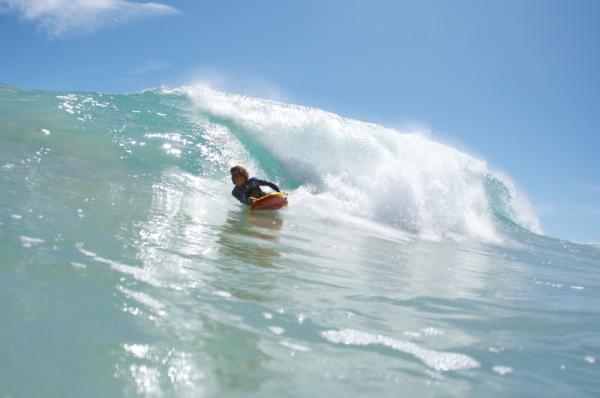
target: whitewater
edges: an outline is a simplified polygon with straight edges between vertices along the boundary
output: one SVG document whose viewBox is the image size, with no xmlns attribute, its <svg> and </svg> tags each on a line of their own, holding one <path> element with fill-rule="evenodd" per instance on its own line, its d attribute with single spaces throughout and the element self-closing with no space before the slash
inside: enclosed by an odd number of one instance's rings
<svg viewBox="0 0 600 398">
<path fill-rule="evenodd" d="M 35 91 L 0 85 L 0 356 L 0 395 L 8 397 L 104 397 L 133 396 L 164 397 L 495 396 L 594 397 L 600 393 L 600 248 L 545 236 L 532 206 L 507 175 L 494 170 L 485 161 L 434 139 L 435 135 L 419 128 L 401 130 L 350 119 L 319 109 L 224 92 L 200 85 L 127 94 Z M 277 212 L 250 212 L 231 196 L 230 166 L 244 163 L 254 175 L 274 182 L 289 193 L 289 206 Z"/>
</svg>

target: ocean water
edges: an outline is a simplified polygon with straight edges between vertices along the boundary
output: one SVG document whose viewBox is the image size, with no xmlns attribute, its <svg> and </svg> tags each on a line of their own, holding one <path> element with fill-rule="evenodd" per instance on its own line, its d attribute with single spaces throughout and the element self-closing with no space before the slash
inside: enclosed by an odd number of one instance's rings
<svg viewBox="0 0 600 398">
<path fill-rule="evenodd" d="M 375 396 L 595 397 L 600 393 L 600 248 L 544 236 L 534 211 L 509 178 L 491 170 L 486 162 L 436 141 L 426 132 L 393 130 L 315 109 L 221 92 L 202 86 L 152 90 L 126 95 L 32 91 L 0 86 L 0 396 L 5 397 L 288 397 Z M 288 192 L 290 205 L 279 212 L 249 212 L 230 195 L 229 166 L 238 163 L 247 165 L 253 174 L 275 182 Z"/>
</svg>

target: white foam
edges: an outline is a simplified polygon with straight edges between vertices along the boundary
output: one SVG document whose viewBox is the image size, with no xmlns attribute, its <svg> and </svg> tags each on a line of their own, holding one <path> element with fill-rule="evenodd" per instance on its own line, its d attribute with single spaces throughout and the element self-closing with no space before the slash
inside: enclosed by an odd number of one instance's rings
<svg viewBox="0 0 600 398">
<path fill-rule="evenodd" d="M 70 263 L 73 267 L 81 269 L 85 269 L 87 268 L 86 264 L 77 262 L 70 262 Z"/>
<path fill-rule="evenodd" d="M 493 241 L 502 240 L 496 230 L 486 185 L 490 175 L 505 184 L 515 213 L 514 221 L 539 233 L 539 224 L 528 203 L 517 191 L 509 179 L 491 173 L 485 162 L 429 138 L 426 131 L 416 130 L 402 132 L 373 124 L 345 118 L 322 110 L 219 92 L 204 86 L 183 87 L 180 92 L 187 93 L 202 110 L 230 120 L 240 128 L 240 140 L 247 139 L 258 142 L 295 180 L 299 180 L 305 187 L 313 187 L 313 199 L 328 204 L 327 210 L 339 209 L 347 213 L 427 237 L 466 236 Z"/>
<path fill-rule="evenodd" d="M 513 373 L 513 369 L 511 367 L 505 366 L 495 366 L 491 369 L 496 373 L 497 373 L 502 376 L 512 373 Z"/>
<path fill-rule="evenodd" d="M 149 396 L 161 396 L 162 392 L 160 386 L 160 372 L 158 369 L 144 365 L 130 365 L 129 370 L 132 378 L 135 383 L 138 394 Z"/>
<path fill-rule="evenodd" d="M 270 326 L 268 329 L 273 333 L 277 335 L 280 335 L 284 333 L 285 331 L 285 329 L 281 327 L 277 326 Z"/>
<path fill-rule="evenodd" d="M 271 319 L 273 318 L 273 314 L 266 312 L 262 314 L 265 319 Z"/>
<path fill-rule="evenodd" d="M 281 341 L 280 344 L 285 347 L 289 348 L 296 351 L 307 352 L 311 351 L 310 350 L 310 348 L 305 346 L 289 342 L 285 341 Z"/>
<path fill-rule="evenodd" d="M 166 314 L 164 308 L 164 304 L 145 293 L 128 289 L 121 286 L 116 287 L 124 294 L 129 298 L 134 300 L 148 308 L 152 310 L 160 316 L 164 316 Z"/>
<path fill-rule="evenodd" d="M 422 329 L 423 334 L 426 336 L 439 336 L 444 334 L 444 331 L 433 327 L 430 327 Z"/>
<path fill-rule="evenodd" d="M 584 358 L 585 361 L 591 364 L 593 364 L 597 361 L 596 360 L 593 356 L 589 355 Z"/>
<path fill-rule="evenodd" d="M 25 236 L 20 236 L 21 243 L 24 248 L 29 248 L 35 245 L 39 244 L 44 243 L 43 239 Z"/>
<path fill-rule="evenodd" d="M 134 356 L 138 358 L 149 358 L 151 350 L 150 346 L 142 344 L 123 344 L 123 348 Z"/>
<path fill-rule="evenodd" d="M 89 257 L 98 262 L 103 263 L 109 265 L 112 269 L 120 272 L 125 274 L 129 274 L 136 279 L 147 283 L 152 285 L 156 287 L 161 287 L 162 283 L 151 275 L 151 272 L 143 268 L 135 267 L 120 263 L 119 262 L 102 257 L 91 251 L 81 248 L 82 244 L 78 244 L 78 250 L 83 254 Z"/>
<path fill-rule="evenodd" d="M 369 345 L 381 345 L 413 356 L 421 361 L 427 366 L 436 370 L 447 371 L 465 370 L 480 367 L 479 362 L 464 354 L 448 352 L 442 352 L 425 349 L 411 342 L 397 340 L 381 335 L 374 335 L 364 332 L 348 329 L 342 330 L 330 330 L 320 333 L 324 338 L 333 343 L 339 344 L 364 346 Z"/>
</svg>

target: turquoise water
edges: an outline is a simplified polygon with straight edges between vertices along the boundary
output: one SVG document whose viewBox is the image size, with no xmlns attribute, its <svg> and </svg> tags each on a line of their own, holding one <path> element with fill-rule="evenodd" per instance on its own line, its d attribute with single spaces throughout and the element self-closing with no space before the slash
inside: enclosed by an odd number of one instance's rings
<svg viewBox="0 0 600 398">
<path fill-rule="evenodd" d="M 478 159 L 435 141 L 424 131 L 398 131 L 309 108 L 214 91 L 206 87 L 154 90 L 126 95 L 29 91 L 0 86 L 0 397 L 216 396 L 221 397 L 437 396 L 597 396 L 600 392 L 600 248 L 544 237 L 533 209 L 509 180 Z M 278 182 L 289 194 L 290 206 L 278 212 L 249 213 L 230 196 L 229 166 L 243 162 L 258 176 Z"/>
</svg>

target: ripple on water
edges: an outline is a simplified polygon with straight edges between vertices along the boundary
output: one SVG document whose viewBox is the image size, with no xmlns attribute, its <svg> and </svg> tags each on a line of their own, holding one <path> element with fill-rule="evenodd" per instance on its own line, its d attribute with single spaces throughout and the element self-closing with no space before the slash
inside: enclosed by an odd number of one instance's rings
<svg viewBox="0 0 600 398">
<path fill-rule="evenodd" d="M 291 349 L 297 351 L 305 352 L 309 352 L 310 350 L 310 348 L 302 345 L 289 342 L 285 341 L 283 341 L 279 343 L 283 346 Z"/>
</svg>

